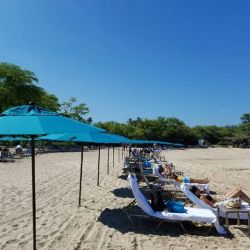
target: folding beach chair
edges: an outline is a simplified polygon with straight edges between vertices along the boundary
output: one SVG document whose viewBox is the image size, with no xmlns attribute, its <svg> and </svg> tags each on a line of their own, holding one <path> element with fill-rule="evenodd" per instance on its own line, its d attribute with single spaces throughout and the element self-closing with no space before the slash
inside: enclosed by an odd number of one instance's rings
<svg viewBox="0 0 250 250">
<path fill-rule="evenodd" d="M 180 190 L 181 183 L 177 181 L 174 179 L 169 179 L 165 178 L 160 174 L 157 166 L 156 165 L 153 169 L 153 171 L 154 175 L 158 177 L 158 182 L 168 185 L 174 185 L 177 191 L 178 189 Z M 200 189 L 206 191 L 206 193 L 210 193 L 209 185 L 207 184 L 191 183 L 186 183 L 187 186 L 195 186 Z"/>
<path fill-rule="evenodd" d="M 128 178 L 132 191 L 137 203 L 140 208 L 144 213 L 143 215 L 134 214 L 130 214 L 128 209 L 132 206 L 130 205 L 125 211 L 130 221 L 133 222 L 132 218 L 133 216 L 142 217 L 147 217 L 156 218 L 160 220 L 160 222 L 157 228 L 164 222 L 174 222 L 180 224 L 184 231 L 186 231 L 182 223 L 183 221 L 200 222 L 205 223 L 209 223 L 214 225 L 218 233 L 225 235 L 227 232 L 224 227 L 220 226 L 219 222 L 215 214 L 211 210 L 207 209 L 195 208 L 185 207 L 188 211 L 185 213 L 172 213 L 165 210 L 162 212 L 154 212 L 148 201 L 139 189 L 136 177 L 130 174 Z"/>
<path fill-rule="evenodd" d="M 2 152 L 0 152 L 0 161 L 3 162 L 14 162 L 14 160 L 12 155 L 8 150 L 4 151 L 6 150 L 2 150 Z"/>
<path fill-rule="evenodd" d="M 144 170 L 143 172 L 142 164 L 140 164 L 139 167 L 140 172 L 138 176 L 137 174 L 136 176 L 138 183 L 141 181 L 143 181 L 146 183 L 146 187 L 143 187 L 143 194 L 147 196 L 145 197 L 149 197 L 152 193 L 156 191 L 160 191 L 162 196 L 165 199 L 175 199 L 171 195 L 167 190 L 164 190 L 163 186 L 158 184 L 159 183 L 154 183 L 157 181 L 157 177 L 150 175 L 145 175 Z M 138 177 L 139 175 L 139 179 L 140 181 L 138 181 Z"/>
</svg>

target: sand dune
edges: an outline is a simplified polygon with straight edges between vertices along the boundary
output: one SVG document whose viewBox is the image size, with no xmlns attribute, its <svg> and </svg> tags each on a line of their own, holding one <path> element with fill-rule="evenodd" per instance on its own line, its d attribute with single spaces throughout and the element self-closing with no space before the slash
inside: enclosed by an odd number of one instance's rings
<svg viewBox="0 0 250 250">
<path fill-rule="evenodd" d="M 117 149 L 115 153 L 115 167 L 112 166 L 112 154 L 110 160 L 110 174 L 107 176 L 107 149 L 102 149 L 101 158 L 100 187 L 96 186 L 97 170 L 97 151 L 89 151 L 84 153 L 82 206 L 78 208 L 78 200 L 80 153 L 55 153 L 39 155 L 36 158 L 36 178 L 37 184 L 36 188 L 37 206 L 37 249 L 157 249 L 250 249 L 250 243 L 249 235 L 245 226 L 231 226 L 230 229 L 234 236 L 232 239 L 220 237 L 215 232 L 210 236 L 205 236 L 206 226 L 190 227 L 190 234 L 184 234 L 176 224 L 163 224 L 159 231 L 155 232 L 156 222 L 149 220 L 137 220 L 136 227 L 132 227 L 122 210 L 132 199 L 128 184 L 121 175 L 121 162 L 119 162 Z M 30 158 L 24 158 L 21 162 L 9 163 L 0 163 L 1 202 L 0 211 L 0 249 L 32 249 L 31 181 L 31 165 Z M 221 194 L 237 186 L 242 186 L 250 196 L 250 149 L 217 149 L 196 149 L 165 151 L 164 155 L 180 169 L 190 176 L 199 177 L 208 176 L 211 180 L 211 189 Z"/>
</svg>

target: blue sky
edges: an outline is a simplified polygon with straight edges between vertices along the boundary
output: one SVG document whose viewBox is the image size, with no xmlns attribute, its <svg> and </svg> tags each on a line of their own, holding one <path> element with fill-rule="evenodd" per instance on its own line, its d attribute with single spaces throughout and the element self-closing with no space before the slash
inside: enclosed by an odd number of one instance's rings
<svg viewBox="0 0 250 250">
<path fill-rule="evenodd" d="M 40 86 L 59 97 L 60 103 L 72 96 L 77 97 L 79 101 L 87 104 L 94 121 L 111 121 L 125 122 L 130 118 L 143 117 L 141 118 L 176 117 L 182 120 L 188 125 L 231 125 L 240 123 L 240 115 L 250 112 L 250 14 L 250 0 L 220 0 L 174 0 L 170 1 L 162 0 L 153 1 L 143 0 L 21 0 L 1 0 L 0 5 L 1 9 L 0 20 L 0 61 L 13 63 L 32 71 L 38 76 Z"/>
</svg>

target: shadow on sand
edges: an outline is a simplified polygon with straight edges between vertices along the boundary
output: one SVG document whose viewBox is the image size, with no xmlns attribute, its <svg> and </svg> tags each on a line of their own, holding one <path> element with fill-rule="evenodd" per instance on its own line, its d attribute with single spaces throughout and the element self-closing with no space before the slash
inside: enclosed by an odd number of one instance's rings
<svg viewBox="0 0 250 250">
<path fill-rule="evenodd" d="M 132 193 L 131 189 L 130 189 L 126 187 L 120 187 L 122 188 L 113 189 L 115 190 L 111 191 L 116 197 L 127 198 L 134 198 L 133 194 Z"/>
<path fill-rule="evenodd" d="M 234 227 L 236 228 L 242 232 L 244 234 L 246 235 L 244 236 L 250 237 L 250 232 L 247 226 L 247 222 L 245 225 L 245 227 L 239 226 Z"/>
<path fill-rule="evenodd" d="M 125 212 L 121 208 L 115 209 L 111 209 L 107 208 L 103 210 L 98 219 L 101 223 L 122 233 L 134 232 L 135 233 L 147 235 L 159 235 L 163 236 L 166 235 L 170 236 L 175 237 L 185 234 L 185 233 L 178 223 L 174 223 L 168 222 L 162 224 L 158 230 L 156 230 L 160 220 L 149 218 L 138 218 L 132 217 L 134 223 L 130 222 Z M 194 235 L 206 237 L 213 236 L 219 236 L 217 232 L 214 227 L 210 232 L 208 236 L 207 233 L 210 227 L 203 225 L 195 225 L 190 222 L 182 222 L 187 231 L 189 235 Z"/>
<path fill-rule="evenodd" d="M 123 175 L 118 176 L 119 179 L 126 180 L 127 182 L 127 176 L 125 174 L 121 174 Z"/>
</svg>

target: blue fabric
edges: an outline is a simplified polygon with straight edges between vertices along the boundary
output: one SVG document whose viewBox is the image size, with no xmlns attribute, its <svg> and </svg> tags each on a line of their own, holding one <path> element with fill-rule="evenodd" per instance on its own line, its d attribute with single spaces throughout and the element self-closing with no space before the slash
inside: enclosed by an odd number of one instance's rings
<svg viewBox="0 0 250 250">
<path fill-rule="evenodd" d="M 147 167 L 151 167 L 151 163 L 146 160 L 145 162 L 144 160 L 144 166 Z"/>
<path fill-rule="evenodd" d="M 20 106 L 7 110 L 0 115 L 0 135 L 43 135 L 48 134 L 71 133 L 87 133 L 94 132 L 92 133 L 104 132 L 104 130 L 84 123 L 76 120 L 65 117 L 53 112 L 46 110 L 35 105 L 23 105 L 25 106 Z"/>
<path fill-rule="evenodd" d="M 183 178 L 183 182 L 186 183 L 190 183 L 190 178 L 188 176 L 184 176 Z"/>
<path fill-rule="evenodd" d="M 65 141 L 80 142 L 84 142 L 102 144 L 118 144 L 127 143 L 127 141 L 125 137 L 120 136 L 112 134 L 102 133 L 66 133 L 64 134 L 51 134 L 46 136 L 38 137 L 39 140 L 56 141 Z"/>
<path fill-rule="evenodd" d="M 152 172 L 153 174 L 152 169 L 145 169 L 143 170 L 144 174 L 152 174 Z"/>
<path fill-rule="evenodd" d="M 131 141 L 127 138 L 122 136 L 104 133 L 102 133 L 106 131 L 104 129 L 98 128 L 82 122 L 62 116 L 54 112 L 47 110 L 35 105 L 25 105 L 21 106 L 18 106 L 7 110 L 0 115 L 0 135 L 39 135 L 50 134 L 46 137 L 40 139 L 43 140 L 70 141 L 79 142 L 84 142 L 104 144 L 115 144 L 128 143 Z"/>
<path fill-rule="evenodd" d="M 59 114 L 46 109 L 40 107 L 36 105 L 24 105 L 20 106 L 17 106 L 9 109 L 3 112 L 2 115 L 11 116 L 38 116 L 36 115 L 43 116 L 58 116 Z"/>
<path fill-rule="evenodd" d="M 0 137 L 0 141 L 23 141 L 30 140 L 30 139 L 23 137 L 16 137 L 7 136 L 3 137 Z"/>
<path fill-rule="evenodd" d="M 185 209 L 184 204 L 184 203 L 177 201 L 167 201 L 166 204 L 166 206 L 169 212 L 178 213 L 186 213 L 187 211 L 187 209 Z"/>
</svg>

